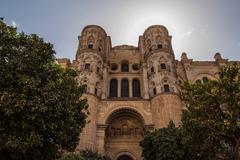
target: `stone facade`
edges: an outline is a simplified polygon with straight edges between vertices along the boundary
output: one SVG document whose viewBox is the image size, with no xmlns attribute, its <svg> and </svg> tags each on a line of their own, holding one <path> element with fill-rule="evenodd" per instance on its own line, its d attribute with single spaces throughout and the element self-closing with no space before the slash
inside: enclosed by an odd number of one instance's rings
<svg viewBox="0 0 240 160">
<path fill-rule="evenodd" d="M 177 124 L 180 123 L 182 104 L 179 95 L 179 84 L 187 80 L 192 82 L 203 83 L 211 79 L 217 79 L 220 67 L 229 63 L 234 63 L 222 58 L 220 54 L 216 53 L 214 57 L 216 61 L 194 61 L 188 58 L 186 53 L 183 53 L 180 61 L 176 60 L 172 47 L 171 40 L 172 38 L 165 27 L 161 25 L 150 26 L 139 38 L 138 47 L 125 45 L 112 47 L 111 43 L 111 39 L 100 26 L 90 25 L 84 28 L 79 37 L 79 43 L 75 60 L 71 63 L 68 59 L 58 59 L 58 63 L 64 67 L 71 67 L 80 71 L 77 79 L 79 83 L 88 85 L 84 95 L 88 100 L 90 114 L 88 118 L 90 121 L 84 129 L 80 136 L 80 142 L 77 150 L 88 149 L 95 150 L 103 154 L 107 154 L 114 160 L 128 159 L 141 160 L 141 149 L 139 146 L 139 142 L 142 138 L 144 130 L 152 130 L 156 128 L 166 127 L 171 119 Z"/>
</svg>

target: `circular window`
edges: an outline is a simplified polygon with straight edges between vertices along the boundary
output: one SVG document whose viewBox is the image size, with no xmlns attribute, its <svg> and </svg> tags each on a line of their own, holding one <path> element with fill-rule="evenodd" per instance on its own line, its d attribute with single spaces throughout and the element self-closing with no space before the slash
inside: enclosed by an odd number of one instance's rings
<svg viewBox="0 0 240 160">
<path fill-rule="evenodd" d="M 136 71 L 138 71 L 140 67 L 138 63 L 137 65 L 136 63 L 132 65 L 132 69 Z"/>
<path fill-rule="evenodd" d="M 118 65 L 114 63 L 112 64 L 111 65 L 111 70 L 116 71 L 118 69 Z"/>
</svg>

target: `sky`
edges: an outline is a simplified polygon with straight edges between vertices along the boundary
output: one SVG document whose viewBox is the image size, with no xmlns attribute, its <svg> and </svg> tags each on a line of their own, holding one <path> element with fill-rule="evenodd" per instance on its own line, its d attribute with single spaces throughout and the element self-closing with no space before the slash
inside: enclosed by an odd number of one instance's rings
<svg viewBox="0 0 240 160">
<path fill-rule="evenodd" d="M 78 43 L 78 36 L 83 28 L 87 25 L 93 24 L 102 26 L 108 35 L 111 36 L 112 46 L 120 45 L 124 44 L 137 46 L 138 42 L 138 38 L 149 26 L 159 24 L 166 26 L 172 38 L 173 47 L 176 59 L 180 59 L 182 52 L 186 52 L 189 58 L 195 60 L 207 60 L 212 61 L 215 53 L 217 52 L 221 53 L 222 57 L 231 60 L 240 60 L 240 0 L 0 0 L 0 17 L 3 17 L 6 23 L 18 27 L 19 31 L 23 31 L 28 34 L 32 33 L 36 33 L 45 40 L 53 44 L 55 49 L 57 58 L 70 58 L 72 61 L 75 57 Z"/>
</svg>

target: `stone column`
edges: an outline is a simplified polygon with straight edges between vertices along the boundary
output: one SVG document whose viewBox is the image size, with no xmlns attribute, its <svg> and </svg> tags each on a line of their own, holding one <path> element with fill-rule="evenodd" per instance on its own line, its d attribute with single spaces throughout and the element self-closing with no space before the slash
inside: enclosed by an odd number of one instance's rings
<svg viewBox="0 0 240 160">
<path fill-rule="evenodd" d="M 149 93 L 148 88 L 149 90 L 148 84 L 147 71 L 147 67 L 146 63 L 143 63 L 143 84 L 142 82 L 143 88 L 143 98 L 145 99 L 149 99 Z"/>
<path fill-rule="evenodd" d="M 121 97 L 121 79 L 116 79 L 118 80 L 118 84 L 117 82 L 118 86 L 117 85 L 118 88 L 118 93 L 117 97 Z"/>
<path fill-rule="evenodd" d="M 97 110 L 98 98 L 93 95 L 89 94 L 84 94 L 82 98 L 87 98 L 89 107 L 88 108 L 88 109 L 90 113 L 87 118 L 87 121 L 91 121 L 90 122 L 86 124 L 86 125 L 83 129 L 83 130 L 80 134 L 80 141 L 76 149 L 78 151 L 86 149 L 96 150 L 96 128 L 97 114 Z"/>
<path fill-rule="evenodd" d="M 102 92 L 102 96 L 101 94 L 102 99 L 106 99 L 107 97 L 108 89 L 108 85 L 106 84 L 109 84 L 108 79 L 108 75 L 107 66 L 108 65 L 104 64 L 103 69 L 103 81 Z"/>
<path fill-rule="evenodd" d="M 158 64 L 159 63 L 155 61 L 154 64 L 154 68 L 155 74 L 157 78 L 156 77 L 157 81 L 155 82 L 157 93 L 161 93 L 160 78 L 161 80 L 160 74 L 158 70 L 159 70 Z"/>
<path fill-rule="evenodd" d="M 132 79 L 129 79 L 129 97 L 132 98 L 133 97 L 132 90 Z"/>
<path fill-rule="evenodd" d="M 99 154 L 104 155 L 105 153 L 105 133 L 107 126 L 108 125 L 97 124 L 97 149 L 98 153 L 101 153 Z"/>
</svg>

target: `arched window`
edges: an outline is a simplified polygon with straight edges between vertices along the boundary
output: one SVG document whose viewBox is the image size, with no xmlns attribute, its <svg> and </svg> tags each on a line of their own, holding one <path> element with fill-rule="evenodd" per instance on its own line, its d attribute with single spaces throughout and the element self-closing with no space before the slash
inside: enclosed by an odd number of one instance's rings
<svg viewBox="0 0 240 160">
<path fill-rule="evenodd" d="M 151 71 L 153 74 L 154 70 L 154 67 L 151 67 Z"/>
<path fill-rule="evenodd" d="M 111 65 L 111 69 L 112 71 L 116 71 L 118 69 L 118 65 L 116 63 L 112 63 Z"/>
<path fill-rule="evenodd" d="M 164 92 L 170 92 L 170 90 L 169 85 L 164 85 Z"/>
<path fill-rule="evenodd" d="M 162 44 L 158 44 L 157 47 L 158 49 L 162 49 Z"/>
<path fill-rule="evenodd" d="M 121 97 L 129 97 L 129 84 L 127 79 L 123 79 L 121 82 Z"/>
<path fill-rule="evenodd" d="M 166 64 L 165 63 L 161 63 L 160 65 L 161 69 L 166 69 Z"/>
<path fill-rule="evenodd" d="M 156 95 L 157 93 L 156 88 L 153 88 L 153 94 Z"/>
<path fill-rule="evenodd" d="M 99 73 L 100 72 L 100 68 L 98 66 L 97 68 L 97 73 Z"/>
<path fill-rule="evenodd" d="M 93 46 L 94 41 L 95 41 L 93 36 L 89 36 L 87 42 L 88 45 L 87 45 L 90 50 L 91 48 L 92 50 Z"/>
<path fill-rule="evenodd" d="M 201 84 L 201 80 L 197 79 L 199 80 L 196 80 L 197 85 L 198 84 Z"/>
<path fill-rule="evenodd" d="M 88 48 L 90 49 L 93 49 L 93 44 L 88 44 Z"/>
<path fill-rule="evenodd" d="M 84 70 L 90 70 L 90 64 L 88 63 L 86 63 L 84 68 L 86 69 Z"/>
<path fill-rule="evenodd" d="M 87 90 L 88 86 L 85 84 L 83 84 L 83 93 L 87 93 L 88 89 Z"/>
<path fill-rule="evenodd" d="M 110 91 L 109 96 L 112 97 L 117 97 L 117 90 L 118 92 L 117 87 L 118 87 L 117 83 L 118 83 L 116 79 L 112 79 L 110 82 Z"/>
<path fill-rule="evenodd" d="M 203 79 L 203 83 L 207 83 L 209 81 L 207 77 L 203 77 L 202 81 Z"/>
<path fill-rule="evenodd" d="M 89 43 L 93 43 L 95 41 L 93 36 L 91 34 L 88 38 L 87 42 Z"/>
<path fill-rule="evenodd" d="M 121 71 L 124 72 L 128 72 L 129 70 L 129 68 L 128 61 L 124 60 L 125 61 L 122 61 L 121 67 Z"/>
<path fill-rule="evenodd" d="M 133 97 L 140 97 L 140 81 L 138 79 L 134 79 L 132 83 L 132 85 Z"/>
<path fill-rule="evenodd" d="M 182 85 L 181 84 L 183 83 L 182 80 L 178 80 L 178 84 Z"/>
<path fill-rule="evenodd" d="M 95 95 L 98 95 L 98 90 L 99 89 L 95 88 Z"/>
<path fill-rule="evenodd" d="M 97 82 L 95 88 L 95 95 L 99 96 L 99 92 L 100 84 L 101 83 Z"/>
</svg>

